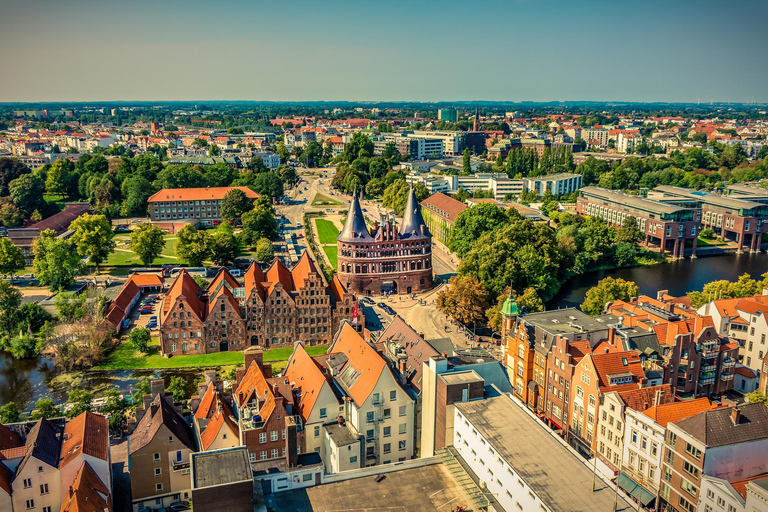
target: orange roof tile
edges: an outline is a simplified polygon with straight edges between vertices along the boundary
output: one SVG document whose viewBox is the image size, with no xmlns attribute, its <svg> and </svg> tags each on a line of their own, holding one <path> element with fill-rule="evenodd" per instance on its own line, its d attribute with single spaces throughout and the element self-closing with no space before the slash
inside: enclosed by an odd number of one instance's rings
<svg viewBox="0 0 768 512">
<path fill-rule="evenodd" d="M 291 273 L 293 284 L 295 289 L 303 288 L 305 282 L 311 273 L 318 274 L 317 268 L 312 260 L 309 256 L 307 251 L 305 250 L 296 265 L 292 268 Z"/>
<path fill-rule="evenodd" d="M 0 460 L 7 460 L 19 458 L 23 458 L 26 454 L 29 448 L 30 447 L 25 445 L 23 446 L 14 447 L 0 450 Z"/>
<path fill-rule="evenodd" d="M 303 345 L 298 343 L 284 371 L 284 375 L 289 381 L 291 386 L 297 390 L 300 394 L 298 402 L 298 407 L 299 413 L 306 423 L 310 415 L 323 386 L 327 383 L 327 378 L 323 373 L 320 367 L 315 360 L 308 355 Z"/>
<path fill-rule="evenodd" d="M 293 291 L 294 289 L 290 271 L 285 266 L 279 258 L 275 258 L 265 273 L 265 280 L 273 286 L 268 286 L 269 292 L 274 286 L 274 284 L 281 283 L 286 291 Z"/>
<path fill-rule="evenodd" d="M 618 392 L 626 406 L 641 412 L 653 405 L 656 398 L 657 391 L 662 391 L 662 404 L 667 403 L 671 403 L 675 401 L 675 396 L 670 384 L 663 384 L 663 385 Z"/>
<path fill-rule="evenodd" d="M 574 341 L 568 343 L 568 352 L 571 356 L 573 361 L 571 362 L 575 365 L 585 356 L 592 352 L 588 341 Z"/>
<path fill-rule="evenodd" d="M 338 274 L 334 274 L 333 278 L 329 284 L 329 288 L 332 294 L 336 301 L 342 301 L 344 294 L 348 293 L 348 292 L 338 277 Z"/>
<path fill-rule="evenodd" d="M 61 448 L 59 467 L 63 468 L 82 453 L 106 461 L 109 454 L 109 427 L 107 418 L 99 414 L 88 412 L 84 412 L 67 423 L 64 430 L 64 437 Z"/>
<path fill-rule="evenodd" d="M 111 510 L 111 506 L 110 493 L 106 486 L 95 473 L 88 462 L 84 462 L 80 468 L 71 487 L 68 491 L 62 489 L 62 501 L 60 512 L 102 512 Z"/>
<path fill-rule="evenodd" d="M 260 196 L 249 188 L 244 186 L 236 187 L 221 187 L 189 188 L 162 189 L 151 196 L 147 201 L 149 203 L 161 201 L 181 201 L 204 200 L 222 200 L 230 190 L 237 189 L 243 191 L 248 198 L 255 199 Z"/>
<path fill-rule="evenodd" d="M 227 300 L 238 312 L 240 309 L 239 304 L 235 298 L 230 290 L 226 286 L 222 286 L 218 290 L 213 297 L 210 297 L 207 303 L 206 316 L 211 315 L 218 299 L 223 296 L 225 300 Z"/>
<path fill-rule="evenodd" d="M 609 376 L 618 374 L 631 373 L 638 380 L 633 385 L 636 389 L 640 380 L 645 379 L 645 375 L 642 364 L 636 351 L 627 351 L 623 352 L 615 352 L 598 354 L 594 353 L 590 355 L 598 375 L 600 391 L 609 391 L 618 390 L 619 386 L 611 385 Z"/>
<path fill-rule="evenodd" d="M 203 451 L 207 450 L 216 439 L 222 428 L 228 429 L 233 441 L 237 442 L 239 438 L 239 429 L 232 419 L 229 412 L 221 406 L 214 411 L 207 424 L 205 429 L 200 436 L 201 446 Z"/>
<path fill-rule="evenodd" d="M 643 413 L 655 421 L 661 426 L 666 428 L 669 423 L 675 423 L 682 420 L 696 415 L 704 411 L 718 407 L 710 403 L 708 398 L 703 397 L 693 400 L 664 404 L 646 409 Z"/>
<path fill-rule="evenodd" d="M 235 394 L 238 404 L 242 407 L 247 403 L 255 399 L 261 402 L 259 413 L 265 423 L 275 409 L 275 397 L 264 375 L 262 370 L 254 360 L 247 370 L 237 388 Z"/>
<path fill-rule="evenodd" d="M 253 262 L 246 271 L 244 278 L 245 292 L 246 296 L 250 296 L 255 288 L 259 295 L 263 298 L 263 291 L 260 284 L 266 280 L 263 272 L 259 265 L 255 262 Z"/>
<path fill-rule="evenodd" d="M 161 321 L 164 321 L 169 313 L 172 306 L 178 297 L 183 296 L 191 309 L 201 321 L 205 319 L 205 306 L 199 295 L 200 289 L 198 285 L 186 270 L 183 268 L 172 284 L 164 299 L 161 314 Z"/>
<path fill-rule="evenodd" d="M 768 477 L 768 473 L 763 473 L 744 479 L 735 481 L 730 483 L 734 490 L 745 499 L 747 495 L 746 485 L 750 482 L 756 480 Z"/>
<path fill-rule="evenodd" d="M 163 278 L 158 274 L 133 274 L 129 277 L 128 281 L 132 282 L 136 285 L 140 287 L 163 286 Z"/>
<path fill-rule="evenodd" d="M 375 387 L 387 366 L 383 357 L 355 331 L 351 324 L 344 322 L 328 353 L 343 353 L 347 358 L 347 363 L 342 367 L 338 381 L 345 386 L 351 398 L 359 405 L 365 402 Z M 350 372 L 346 379 L 345 372 Z"/>
</svg>

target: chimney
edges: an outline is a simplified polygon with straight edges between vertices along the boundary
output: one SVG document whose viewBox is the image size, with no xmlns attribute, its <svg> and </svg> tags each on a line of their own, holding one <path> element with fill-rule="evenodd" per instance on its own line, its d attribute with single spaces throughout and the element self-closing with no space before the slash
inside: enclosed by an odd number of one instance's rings
<svg viewBox="0 0 768 512">
<path fill-rule="evenodd" d="M 399 358 L 398 361 L 398 368 L 400 376 L 400 384 L 404 386 L 406 385 L 407 377 L 406 371 L 407 371 L 407 358 Z"/>
<path fill-rule="evenodd" d="M 662 404 L 664 395 L 664 391 L 660 389 L 655 392 L 654 405 L 655 406 Z"/>
<path fill-rule="evenodd" d="M 345 421 L 343 416 L 340 415 L 338 418 L 338 425 L 344 426 L 345 425 Z"/>
<path fill-rule="evenodd" d="M 161 377 L 161 379 L 153 379 L 150 384 L 150 390 L 152 397 L 153 397 L 159 394 L 162 395 L 165 390 L 164 381 Z"/>
<path fill-rule="evenodd" d="M 205 381 L 204 382 L 206 388 L 209 383 L 215 383 L 216 379 L 216 372 L 215 368 L 210 370 L 206 370 L 203 372 Z"/>
<path fill-rule="evenodd" d="M 233 390 L 236 389 L 238 384 L 240 383 L 246 372 L 246 369 L 242 367 L 236 369 L 236 381 L 234 387 L 233 385 Z"/>
<path fill-rule="evenodd" d="M 148 410 L 150 405 L 152 401 L 153 396 L 150 394 L 146 394 L 144 395 L 143 396 L 143 407 L 145 411 Z"/>
<path fill-rule="evenodd" d="M 731 417 L 733 421 L 734 425 L 738 425 L 740 421 L 741 412 L 739 408 L 734 406 L 731 410 Z"/>
<path fill-rule="evenodd" d="M 263 371 L 263 350 L 259 347 L 250 347 L 244 351 L 245 369 L 248 370 L 248 369 L 254 360 L 257 364 Z"/>
<path fill-rule="evenodd" d="M 298 450 L 299 442 L 296 421 L 294 416 L 285 416 L 286 432 L 286 454 L 287 462 L 289 467 L 296 467 L 298 462 Z"/>
</svg>

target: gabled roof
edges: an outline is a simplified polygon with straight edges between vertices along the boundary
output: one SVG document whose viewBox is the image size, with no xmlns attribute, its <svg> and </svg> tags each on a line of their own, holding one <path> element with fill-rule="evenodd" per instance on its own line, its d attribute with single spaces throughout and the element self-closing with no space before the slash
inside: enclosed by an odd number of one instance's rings
<svg viewBox="0 0 768 512">
<path fill-rule="evenodd" d="M 739 443 L 768 438 L 768 406 L 760 403 L 742 404 L 735 408 L 721 408 L 709 410 L 689 418 L 677 422 L 677 427 L 686 432 L 703 443 L 708 447 L 713 447 Z M 732 416 L 734 409 L 738 409 L 740 415 L 738 423 L 734 423 Z"/>
<path fill-rule="evenodd" d="M 299 343 L 296 346 L 283 373 L 296 393 L 298 412 L 306 423 L 310 415 L 322 389 L 328 382 L 328 378 L 314 359 L 307 354 L 303 344 Z"/>
<path fill-rule="evenodd" d="M 264 375 L 261 367 L 253 360 L 236 389 L 235 396 L 237 400 L 237 404 L 242 407 L 253 400 L 258 400 L 260 405 L 259 410 L 259 414 L 265 423 L 275 409 L 275 397 Z"/>
<path fill-rule="evenodd" d="M 277 256 L 265 272 L 255 263 L 251 264 L 244 276 L 245 296 L 250 296 L 255 289 L 258 295 L 264 300 L 279 282 L 287 292 L 295 292 L 303 288 L 308 277 L 312 274 L 321 275 L 308 252 L 304 251 L 300 259 L 290 271 Z"/>
<path fill-rule="evenodd" d="M 329 289 L 333 297 L 337 302 L 342 300 L 344 295 L 348 292 L 338 277 L 338 274 L 334 273 L 334 275 L 329 285 Z"/>
<path fill-rule="evenodd" d="M 109 490 L 94 471 L 88 462 L 84 462 L 78 471 L 72 485 L 69 490 L 62 489 L 62 504 L 59 512 L 102 512 L 111 510 L 111 503 Z"/>
<path fill-rule="evenodd" d="M 3 450 L 23 446 L 24 444 L 20 436 L 12 430 L 6 426 L 0 423 L 0 450 Z"/>
<path fill-rule="evenodd" d="M 669 384 L 618 392 L 620 396 L 626 405 L 628 407 L 641 412 L 647 410 L 649 406 L 653 406 L 658 392 L 661 392 L 661 404 L 672 403 L 675 399 L 674 392 Z"/>
<path fill-rule="evenodd" d="M 768 478 L 768 473 L 763 473 L 748 478 L 735 481 L 730 483 L 733 488 L 742 498 L 746 500 L 747 496 L 747 491 L 746 487 L 749 482 L 766 478 Z"/>
<path fill-rule="evenodd" d="M 158 274 L 154 274 L 134 273 L 129 277 L 128 281 L 133 283 L 140 287 L 163 286 L 163 278 Z"/>
<path fill-rule="evenodd" d="M 181 443 L 195 452 L 195 444 L 194 435 L 191 428 L 174 408 L 162 395 L 158 394 L 154 398 L 135 428 L 129 439 L 130 454 L 134 453 L 147 445 L 153 440 L 161 425 L 165 425 Z"/>
<path fill-rule="evenodd" d="M 642 412 L 655 421 L 661 426 L 666 428 L 669 423 L 675 423 L 717 406 L 711 404 L 707 397 L 698 398 L 698 399 L 664 404 L 652 407 Z"/>
<path fill-rule="evenodd" d="M 265 277 L 264 273 L 260 267 L 256 262 L 253 262 L 246 271 L 244 278 L 245 292 L 246 296 L 250 296 L 255 288 L 263 300 L 263 288 L 259 285 L 265 281 Z"/>
<path fill-rule="evenodd" d="M 462 202 L 452 198 L 445 194 L 439 192 L 433 194 L 425 200 L 421 202 L 422 207 L 426 208 L 445 218 L 450 222 L 455 222 L 459 214 L 468 208 L 468 206 Z"/>
<path fill-rule="evenodd" d="M 294 289 L 299 289 L 303 287 L 305 281 L 311 273 L 319 274 L 315 264 L 309 256 L 308 252 L 305 250 L 302 254 L 300 259 L 291 271 L 292 280 L 294 284 Z"/>
<path fill-rule="evenodd" d="M 574 341 L 568 343 L 568 352 L 572 359 L 572 364 L 575 365 L 579 363 L 586 355 L 591 353 L 591 348 L 589 342 L 585 340 L 583 341 Z"/>
<path fill-rule="evenodd" d="M 17 469 L 16 474 L 19 474 L 30 459 L 35 458 L 55 468 L 59 466 L 59 458 L 61 442 L 56 428 L 53 423 L 46 419 L 40 419 L 32 428 L 27 436 L 25 445 L 29 448 Z"/>
<path fill-rule="evenodd" d="M 610 385 L 610 377 L 623 374 L 630 374 L 636 379 L 632 385 L 638 388 L 640 380 L 645 379 L 645 374 L 640 360 L 636 351 L 628 351 L 624 352 L 615 352 L 599 354 L 594 353 L 590 355 L 598 375 L 600 390 L 604 392 L 616 390 L 616 386 Z"/>
<path fill-rule="evenodd" d="M 265 273 L 265 281 L 273 285 L 279 283 L 281 283 L 284 289 L 289 292 L 294 290 L 292 277 L 290 272 L 279 258 L 275 258 Z M 268 286 L 269 292 L 273 286 Z"/>
<path fill-rule="evenodd" d="M 398 315 L 396 315 L 385 331 L 379 336 L 378 341 L 393 344 L 399 344 L 402 348 L 406 356 L 406 382 L 416 393 L 420 393 L 422 387 L 421 380 L 423 364 L 429 362 L 431 356 L 440 356 L 439 352 L 428 343 L 409 325 Z"/>
<path fill-rule="evenodd" d="M 231 289 L 239 288 L 240 285 L 236 279 L 231 275 L 227 269 L 222 267 L 218 272 L 212 281 L 207 290 L 209 294 L 217 292 L 219 288 L 223 285 L 227 286 Z"/>
<path fill-rule="evenodd" d="M 161 320 L 164 321 L 176 299 L 181 296 L 185 298 L 189 308 L 201 321 L 205 319 L 205 305 L 203 301 L 200 297 L 200 288 L 194 280 L 186 270 L 183 268 L 172 284 L 163 301 L 163 305 L 161 314 L 162 316 Z"/>
<path fill-rule="evenodd" d="M 363 404 L 369 397 L 387 366 L 386 362 L 380 354 L 360 336 L 348 322 L 343 322 L 329 351 L 330 355 L 343 354 L 347 360 L 341 368 L 338 376 L 334 376 L 334 380 L 341 386 L 358 405 Z"/>
<path fill-rule="evenodd" d="M 82 453 L 106 461 L 109 454 L 109 426 L 107 418 L 101 415 L 90 412 L 85 412 L 69 421 L 65 427 L 59 465 L 62 469 Z"/>
<path fill-rule="evenodd" d="M 239 440 L 239 429 L 237 425 L 231 417 L 231 409 L 224 407 L 222 400 L 219 404 L 219 408 L 214 411 L 206 425 L 205 429 L 200 436 L 201 448 L 204 451 L 208 449 L 216 439 L 222 428 L 227 429 L 231 435 L 233 440 Z"/>
<path fill-rule="evenodd" d="M 218 300 L 222 297 L 226 301 L 227 301 L 234 307 L 236 311 L 240 310 L 239 304 L 228 287 L 226 286 L 220 286 L 218 290 L 214 296 L 210 297 L 207 303 L 206 312 L 206 316 L 211 315 L 216 304 Z"/>
<path fill-rule="evenodd" d="M 164 189 L 157 192 L 148 198 L 147 202 L 168 201 L 212 200 L 223 200 L 227 193 L 235 189 L 243 191 L 248 198 L 255 199 L 260 196 L 249 188 L 244 186 L 238 186 L 236 187 L 220 187 L 188 188 Z"/>
</svg>

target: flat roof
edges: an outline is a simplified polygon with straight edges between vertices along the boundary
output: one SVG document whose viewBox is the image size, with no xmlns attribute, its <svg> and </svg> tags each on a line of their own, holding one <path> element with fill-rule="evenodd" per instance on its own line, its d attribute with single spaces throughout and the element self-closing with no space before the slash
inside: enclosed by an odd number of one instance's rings
<svg viewBox="0 0 768 512">
<path fill-rule="evenodd" d="M 337 423 L 334 423 L 323 426 L 331 438 L 337 446 L 344 446 L 357 443 L 359 442 L 359 438 L 351 431 L 347 425 L 341 425 Z"/>
<path fill-rule="evenodd" d="M 673 214 L 682 211 L 686 211 L 691 209 L 674 206 L 641 197 L 592 186 L 588 186 L 580 189 L 580 193 L 592 196 L 621 205 L 629 206 L 656 213 Z"/>
<path fill-rule="evenodd" d="M 525 323 L 539 327 L 550 332 L 561 333 L 576 333 L 608 329 L 609 323 L 591 317 L 576 308 L 564 308 L 560 309 L 528 314 L 519 318 Z"/>
<path fill-rule="evenodd" d="M 248 458 L 246 446 L 206 452 L 192 453 L 193 488 L 200 488 L 235 483 L 253 479 L 251 468 Z"/>
<path fill-rule="evenodd" d="M 272 494 L 272 505 L 277 512 L 338 512 L 342 511 L 391 512 L 409 511 L 432 512 L 447 512 L 458 505 L 469 510 L 478 510 L 466 490 L 466 485 L 456 479 L 444 463 L 427 465 L 427 466 L 384 473 L 382 481 L 376 482 L 378 474 L 300 489 Z"/>
<path fill-rule="evenodd" d="M 749 209 L 758 208 L 765 205 L 749 200 L 697 191 L 688 188 L 664 185 L 656 187 L 654 190 L 660 191 L 666 194 L 676 195 L 685 198 L 689 198 L 709 204 L 737 209 Z"/>
<path fill-rule="evenodd" d="M 500 455 L 519 475 L 544 504 L 554 512 L 580 512 L 588 510 L 595 512 L 613 512 L 615 499 L 614 486 L 606 484 L 600 477 L 596 481 L 596 491 L 592 491 L 593 473 L 587 461 L 568 449 L 554 432 L 550 431 L 539 421 L 531 416 L 507 394 L 496 397 L 470 402 L 457 402 L 455 406 Z M 634 510 L 634 506 L 619 496 L 619 510 Z"/>
<path fill-rule="evenodd" d="M 480 381 L 483 382 L 484 380 L 478 373 L 473 370 L 469 370 L 467 371 L 459 371 L 448 373 L 439 374 L 439 377 L 449 385 L 458 384 L 462 384 Z"/>
</svg>

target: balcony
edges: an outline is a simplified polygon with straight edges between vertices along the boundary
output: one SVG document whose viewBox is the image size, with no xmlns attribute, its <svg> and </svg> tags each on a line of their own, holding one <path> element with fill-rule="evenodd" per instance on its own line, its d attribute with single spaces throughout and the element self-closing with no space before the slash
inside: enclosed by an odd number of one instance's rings
<svg viewBox="0 0 768 512">
<path fill-rule="evenodd" d="M 701 373 L 710 373 L 715 371 L 716 369 L 716 364 L 714 363 L 707 363 L 702 365 L 700 369 Z"/>
<path fill-rule="evenodd" d="M 734 374 L 730 372 L 723 372 L 720 376 L 720 380 L 725 382 L 730 381 L 734 379 Z"/>
<path fill-rule="evenodd" d="M 715 380 L 715 378 L 714 374 L 701 374 L 698 382 L 700 386 L 704 386 L 712 384 L 714 384 Z"/>
<path fill-rule="evenodd" d="M 728 358 L 724 358 L 722 364 L 723 368 L 732 368 L 734 367 L 736 362 L 734 358 L 726 357 Z"/>
</svg>

